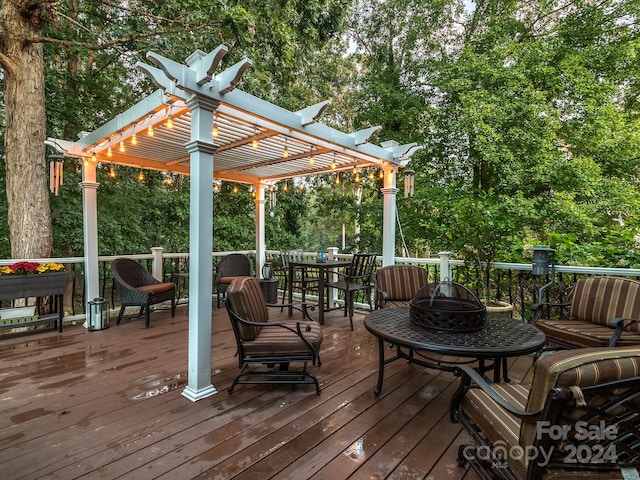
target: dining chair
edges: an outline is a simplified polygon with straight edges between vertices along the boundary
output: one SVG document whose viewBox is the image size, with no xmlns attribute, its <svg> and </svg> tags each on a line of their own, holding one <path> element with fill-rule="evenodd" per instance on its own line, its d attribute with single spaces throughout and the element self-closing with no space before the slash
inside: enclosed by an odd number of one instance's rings
<svg viewBox="0 0 640 480">
<path fill-rule="evenodd" d="M 366 297 L 370 310 L 373 310 L 371 298 L 372 284 L 372 279 L 376 264 L 377 253 L 353 254 L 352 262 L 346 266 L 343 272 L 336 271 L 334 274 L 337 281 L 329 281 L 326 285 L 330 288 L 334 288 L 344 292 L 344 316 L 348 314 L 351 330 L 354 330 L 353 321 L 353 308 L 354 300 L 359 292 L 365 292 Z"/>
<path fill-rule="evenodd" d="M 292 250 L 284 250 L 280 252 L 280 256 L 284 279 L 284 287 L 282 297 L 282 303 L 284 305 L 290 282 L 292 289 L 299 290 L 302 295 L 302 303 L 305 304 L 307 290 L 312 289 L 317 289 L 319 282 L 318 274 L 317 270 L 309 267 L 293 267 L 291 278 L 289 278 L 290 271 L 289 267 L 290 263 L 301 262 L 305 260 L 302 249 L 296 249 Z M 288 303 L 292 303 L 291 297 Z"/>
</svg>

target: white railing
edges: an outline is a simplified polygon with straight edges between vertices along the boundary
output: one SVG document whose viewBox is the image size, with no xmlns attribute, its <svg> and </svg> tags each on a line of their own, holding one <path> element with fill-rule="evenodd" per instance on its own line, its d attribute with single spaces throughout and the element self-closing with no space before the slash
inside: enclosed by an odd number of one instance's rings
<svg viewBox="0 0 640 480">
<path fill-rule="evenodd" d="M 189 253 L 166 252 L 160 247 L 154 247 L 149 254 L 142 254 L 115 256 L 99 256 L 100 272 L 100 291 L 107 297 L 114 294 L 113 285 L 109 284 L 111 280 L 108 264 L 117 257 L 127 257 L 147 264 L 153 275 L 160 280 L 173 274 L 169 267 L 183 259 L 182 264 L 187 264 Z M 84 319 L 84 288 L 83 273 L 84 257 L 58 257 L 56 258 L 28 259 L 0 259 L 0 266 L 13 264 L 18 261 L 57 262 L 71 267 L 73 283 L 70 287 L 72 297 L 70 301 L 65 300 L 66 305 L 71 305 L 70 311 L 65 313 L 65 321 Z M 395 263 L 420 265 L 425 267 L 430 273 L 430 281 L 437 281 L 447 279 L 455 280 L 459 274 L 467 268 L 463 261 L 451 258 L 448 253 L 442 252 L 438 258 L 421 258 L 395 257 Z M 591 275 L 604 275 L 640 278 L 640 269 L 571 266 L 567 265 L 556 265 L 555 270 L 557 276 L 568 275 L 575 277 Z M 498 262 L 493 264 L 494 275 L 505 275 L 518 276 L 536 284 L 531 275 L 531 264 L 509 263 Z M 243 250 L 241 251 L 230 251 L 212 252 L 212 270 L 220 258 L 231 253 L 243 253 L 255 257 L 255 250 Z M 329 248 L 327 254 L 328 259 L 349 259 L 353 255 L 338 253 L 338 248 Z M 522 292 L 523 286 L 508 284 L 506 288 L 516 288 L 520 290 L 517 294 L 508 293 L 521 299 L 530 298 L 532 302 L 534 297 L 528 292 Z M 266 250 L 267 259 L 279 257 L 279 250 Z M 315 258 L 317 252 L 304 252 L 305 257 Z M 334 291 L 332 298 L 335 303 L 342 302 Z M 368 308 L 367 303 L 356 303 L 357 308 Z M 521 302 L 522 314 L 526 306 Z"/>
</svg>

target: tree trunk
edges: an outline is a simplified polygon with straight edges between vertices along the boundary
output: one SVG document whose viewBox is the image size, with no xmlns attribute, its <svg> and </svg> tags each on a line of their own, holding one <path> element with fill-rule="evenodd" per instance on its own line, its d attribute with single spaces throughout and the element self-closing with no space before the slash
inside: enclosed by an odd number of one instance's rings
<svg viewBox="0 0 640 480">
<path fill-rule="evenodd" d="M 46 128 L 43 45 L 27 41 L 40 33 L 41 26 L 38 17 L 38 9 L 21 13 L 20 6 L 26 2 L 3 0 L 0 12 L 0 27 L 2 35 L 2 52 L 0 59 L 4 72 L 5 96 L 5 116 L 6 185 L 11 253 L 13 258 L 38 258 L 50 257 L 52 253 L 52 232 L 47 175 L 46 148 L 44 142 L 46 138 Z"/>
</svg>

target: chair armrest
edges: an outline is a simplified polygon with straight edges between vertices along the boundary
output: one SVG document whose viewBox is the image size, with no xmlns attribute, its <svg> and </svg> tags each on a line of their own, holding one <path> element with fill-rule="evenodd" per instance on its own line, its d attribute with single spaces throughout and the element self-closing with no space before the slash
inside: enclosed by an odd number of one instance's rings
<svg viewBox="0 0 640 480">
<path fill-rule="evenodd" d="M 541 302 L 539 303 L 534 303 L 531 307 L 534 314 L 532 318 L 529 323 L 533 325 L 541 318 L 545 308 L 566 308 L 571 306 L 571 303 L 551 303 Z"/>
<path fill-rule="evenodd" d="M 465 394 L 472 388 L 479 388 L 484 392 L 503 409 L 521 419 L 532 417 L 539 416 L 542 410 L 531 412 L 527 412 L 518 406 L 508 401 L 494 390 L 489 382 L 479 373 L 473 368 L 467 365 L 460 365 L 455 368 L 454 373 L 461 377 L 461 381 L 460 386 L 452 398 L 450 412 L 452 422 L 457 423 L 457 418 L 456 414 L 459 410 L 460 403 Z"/>
<path fill-rule="evenodd" d="M 620 338 L 622 334 L 624 329 L 635 323 L 640 323 L 640 319 L 626 318 L 621 317 L 614 319 L 610 322 L 610 326 L 615 329 L 615 331 L 609 340 L 608 345 L 610 347 L 615 347 Z"/>
</svg>

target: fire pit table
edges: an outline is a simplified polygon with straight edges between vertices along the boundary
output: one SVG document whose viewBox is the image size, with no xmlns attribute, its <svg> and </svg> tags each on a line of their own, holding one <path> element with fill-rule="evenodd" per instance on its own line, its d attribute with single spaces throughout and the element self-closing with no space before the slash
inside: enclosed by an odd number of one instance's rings
<svg viewBox="0 0 640 480">
<path fill-rule="evenodd" d="M 494 381 L 499 381 L 501 377 L 508 383 L 507 358 L 537 352 L 545 344 L 545 335 L 535 326 L 496 314 L 487 313 L 484 325 L 481 329 L 473 332 L 461 332 L 439 331 L 422 327 L 411 322 L 409 307 L 398 307 L 377 310 L 367 315 L 364 320 L 365 329 L 378 338 L 379 352 L 379 362 L 378 383 L 374 392 L 377 396 L 381 393 L 385 365 L 401 358 L 421 366 L 453 372 L 457 364 L 479 362 L 478 370 L 482 373 L 494 369 Z M 385 359 L 385 343 L 391 344 L 396 350 L 395 356 Z M 442 358 L 433 358 L 434 354 L 449 357 L 462 357 L 462 360 Z M 494 361 L 490 364 L 485 364 L 486 359 Z"/>
</svg>

